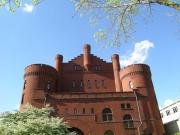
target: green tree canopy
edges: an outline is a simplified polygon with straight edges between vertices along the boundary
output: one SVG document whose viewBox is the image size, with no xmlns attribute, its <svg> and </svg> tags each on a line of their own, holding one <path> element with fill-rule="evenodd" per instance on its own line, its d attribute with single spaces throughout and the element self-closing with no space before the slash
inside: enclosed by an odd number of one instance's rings
<svg viewBox="0 0 180 135">
<path fill-rule="evenodd" d="M 31 106 L 26 106 L 24 112 L 18 112 L 20 111 L 14 112 L 6 112 L 0 115 L 0 135 L 76 135 L 75 133 L 71 132 L 71 134 L 68 130 L 68 126 L 63 122 L 63 119 L 56 118 L 50 115 L 52 111 L 52 109 L 46 108 L 38 109 Z"/>
</svg>

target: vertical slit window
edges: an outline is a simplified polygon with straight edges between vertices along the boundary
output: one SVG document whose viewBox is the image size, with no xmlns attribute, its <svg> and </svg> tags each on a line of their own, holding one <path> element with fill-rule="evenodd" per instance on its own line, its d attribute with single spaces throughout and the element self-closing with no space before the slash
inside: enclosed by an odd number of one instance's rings
<svg viewBox="0 0 180 135">
<path fill-rule="evenodd" d="M 95 89 L 96 87 L 97 89 L 98 85 L 97 80 L 94 80 Z"/>
<path fill-rule="evenodd" d="M 51 83 L 52 82 L 48 81 L 47 88 L 48 91 L 52 90 L 51 89 Z"/>
<path fill-rule="evenodd" d="M 73 79 L 72 84 L 72 88 L 75 88 L 76 87 L 76 83 Z"/>
<path fill-rule="evenodd" d="M 84 81 L 80 80 L 80 88 L 83 88 L 83 82 Z"/>
<path fill-rule="evenodd" d="M 26 89 L 27 81 L 26 80 L 24 81 L 23 90 Z"/>
<path fill-rule="evenodd" d="M 74 108 L 74 114 L 77 114 L 77 110 L 78 109 Z"/>
<path fill-rule="evenodd" d="M 102 82 L 102 87 L 105 87 L 105 81 L 103 79 L 102 81 L 101 84 Z"/>
<path fill-rule="evenodd" d="M 85 108 L 83 108 L 83 114 L 85 114 Z"/>
<path fill-rule="evenodd" d="M 24 94 L 22 95 L 21 104 L 25 103 L 24 102 Z"/>
<path fill-rule="evenodd" d="M 91 114 L 94 114 L 94 108 L 91 108 Z"/>
<path fill-rule="evenodd" d="M 90 88 L 90 80 L 87 80 L 87 88 Z"/>
</svg>

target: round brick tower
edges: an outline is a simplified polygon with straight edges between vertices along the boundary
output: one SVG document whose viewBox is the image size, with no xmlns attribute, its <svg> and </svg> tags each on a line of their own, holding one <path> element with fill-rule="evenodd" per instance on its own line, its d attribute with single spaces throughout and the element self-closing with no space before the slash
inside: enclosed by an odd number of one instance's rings
<svg viewBox="0 0 180 135">
<path fill-rule="evenodd" d="M 141 133 L 148 132 L 150 131 L 145 131 L 146 127 L 148 127 L 148 129 L 152 129 L 153 133 L 153 135 L 163 135 L 164 131 L 164 130 L 161 118 L 160 119 L 160 114 L 156 97 L 151 77 L 151 73 L 150 68 L 148 65 L 142 64 L 135 64 L 126 67 L 120 71 L 120 79 L 122 82 L 123 91 L 125 92 L 130 91 L 134 91 L 135 96 L 136 96 L 139 98 L 147 97 L 146 100 L 137 101 L 138 106 L 139 104 L 140 112 L 147 112 L 142 115 L 144 113 L 140 113 L 140 118 L 142 121 L 147 119 L 151 119 L 153 121 L 146 122 L 142 122 L 142 123 L 141 127 L 140 125 Z"/>
<path fill-rule="evenodd" d="M 24 105 L 25 105 L 28 103 L 37 107 L 44 107 L 44 103 L 47 97 L 47 95 L 56 91 L 57 79 L 57 73 L 56 69 L 50 66 L 42 64 L 34 64 L 29 66 L 28 65 L 25 69 L 24 80 L 23 94 L 22 97 L 21 106 L 20 110 L 22 110 Z"/>
</svg>

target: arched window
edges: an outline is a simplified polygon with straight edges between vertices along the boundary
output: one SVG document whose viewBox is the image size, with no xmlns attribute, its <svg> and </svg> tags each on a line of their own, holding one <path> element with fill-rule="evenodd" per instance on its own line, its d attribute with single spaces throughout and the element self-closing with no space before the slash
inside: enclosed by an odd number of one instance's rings
<svg viewBox="0 0 180 135">
<path fill-rule="evenodd" d="M 112 121 L 112 113 L 110 109 L 109 108 L 105 108 L 102 113 L 104 114 L 102 114 L 103 116 L 103 121 Z"/>
<path fill-rule="evenodd" d="M 113 131 L 109 130 L 105 131 L 104 135 L 114 135 Z"/>
<path fill-rule="evenodd" d="M 124 115 L 123 119 L 123 123 L 125 128 L 133 128 L 134 126 L 134 125 L 131 115 L 127 114 L 125 115 Z"/>
<path fill-rule="evenodd" d="M 134 87 L 133 82 L 131 81 L 129 81 L 129 86 L 132 90 Z"/>
</svg>

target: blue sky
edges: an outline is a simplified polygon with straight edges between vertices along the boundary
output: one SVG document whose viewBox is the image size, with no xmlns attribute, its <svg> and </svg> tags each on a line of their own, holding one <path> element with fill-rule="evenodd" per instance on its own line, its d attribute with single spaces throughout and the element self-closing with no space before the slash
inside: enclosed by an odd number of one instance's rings
<svg viewBox="0 0 180 135">
<path fill-rule="evenodd" d="M 67 0 L 54 0 L 53 2 L 49 0 L 46 0 L 42 3 L 35 7 L 27 5 L 23 5 L 23 8 L 17 10 L 16 13 L 10 13 L 6 8 L 0 9 L 0 38 L 1 36 L 0 45 L 0 62 L 1 66 L 0 71 L 0 80 L 1 84 L 0 93 L 0 112 L 17 109 L 20 103 L 22 90 L 24 69 L 27 65 L 35 63 L 45 63 L 54 66 L 54 58 L 57 53 L 64 55 L 64 62 L 68 61 L 82 52 L 83 44 L 88 43 L 92 45 L 92 53 L 97 55 L 107 61 L 111 61 L 111 56 L 115 53 L 119 54 L 122 60 L 121 63 L 143 62 L 150 65 L 157 98 L 160 106 L 163 106 L 165 101 L 169 99 L 174 101 L 180 98 L 180 85 L 179 81 L 180 75 L 180 35 L 177 31 L 180 27 L 173 17 L 166 16 L 168 11 L 173 12 L 165 8 L 155 7 L 153 13 L 154 13 L 148 24 L 142 23 L 142 20 L 137 20 L 136 31 L 133 35 L 133 39 L 128 43 L 122 44 L 120 48 L 112 47 L 103 49 L 102 45 L 98 45 L 93 38 L 93 33 L 97 30 L 91 27 L 87 16 L 81 17 L 78 16 L 72 17 L 75 13 L 74 8 L 71 2 Z"/>
</svg>

